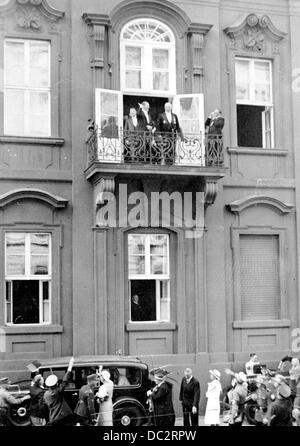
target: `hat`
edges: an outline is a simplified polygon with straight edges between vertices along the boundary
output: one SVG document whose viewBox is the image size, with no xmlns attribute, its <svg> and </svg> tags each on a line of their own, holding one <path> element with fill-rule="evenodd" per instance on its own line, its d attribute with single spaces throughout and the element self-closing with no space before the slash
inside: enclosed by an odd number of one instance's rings
<svg viewBox="0 0 300 446">
<path fill-rule="evenodd" d="M 58 379 L 56 375 L 53 374 L 48 376 L 45 382 L 45 385 L 48 387 L 52 387 L 56 385 L 58 381 Z"/>
<path fill-rule="evenodd" d="M 278 392 L 281 397 L 286 398 L 290 397 L 291 393 L 291 389 L 290 388 L 287 384 L 283 383 L 281 383 L 278 388 Z"/>
<path fill-rule="evenodd" d="M 103 370 L 102 372 L 101 370 L 100 377 L 102 377 L 104 381 L 109 381 L 110 379 L 110 372 L 107 370 Z"/>
<path fill-rule="evenodd" d="M 235 376 L 236 380 L 239 382 L 247 382 L 247 377 L 244 372 L 238 372 L 240 373 L 236 373 Z"/>
<path fill-rule="evenodd" d="M 216 379 L 220 380 L 221 374 L 217 369 L 212 369 L 214 370 L 209 370 L 209 373 L 215 377 Z"/>
<path fill-rule="evenodd" d="M 99 379 L 98 376 L 95 374 L 90 374 L 92 375 L 88 375 L 87 378 L 87 382 L 99 381 L 97 380 Z"/>
</svg>

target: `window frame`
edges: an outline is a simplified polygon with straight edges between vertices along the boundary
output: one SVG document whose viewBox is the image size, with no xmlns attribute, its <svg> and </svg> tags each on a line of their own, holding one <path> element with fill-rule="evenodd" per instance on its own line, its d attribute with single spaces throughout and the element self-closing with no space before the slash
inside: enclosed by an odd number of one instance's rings
<svg viewBox="0 0 300 446">
<path fill-rule="evenodd" d="M 128 286 L 129 308 L 129 323 L 146 324 L 160 323 L 170 322 L 171 318 L 171 309 L 170 286 L 170 235 L 166 233 L 156 233 L 152 232 L 148 233 L 142 232 L 140 233 L 136 232 L 128 235 L 127 240 L 127 250 L 128 272 Z M 155 291 L 156 313 L 156 319 L 149 321 L 133 321 L 131 317 L 131 280 L 155 280 Z M 151 274 L 151 259 L 150 244 L 151 236 L 158 236 L 165 236 L 167 241 L 166 256 L 167 273 L 163 274 Z M 130 274 L 129 267 L 129 237 L 136 237 L 145 236 L 145 252 L 144 256 L 145 262 L 145 274 Z M 168 317 L 164 319 L 161 319 L 161 310 L 160 306 L 161 302 L 161 291 L 160 287 L 163 282 L 167 283 L 167 298 L 162 299 L 168 303 Z"/>
<path fill-rule="evenodd" d="M 134 94 L 139 95 L 143 94 L 164 97 L 171 97 L 176 95 L 176 43 L 173 31 L 164 23 L 158 20 L 148 17 L 130 20 L 123 27 L 120 34 L 120 83 L 121 91 L 125 94 Z M 133 24 L 145 20 L 156 23 L 167 31 L 170 37 L 170 42 L 163 42 L 131 40 L 127 40 L 123 38 L 124 31 Z M 128 68 L 126 65 L 126 46 L 130 47 L 141 48 L 141 67 L 140 71 L 141 75 L 141 88 L 130 88 L 126 86 L 126 71 Z M 168 63 L 168 69 L 153 69 L 153 49 L 167 49 L 169 53 Z M 166 90 L 157 90 L 153 88 L 153 72 L 167 72 L 169 76 L 169 88 Z"/>
<path fill-rule="evenodd" d="M 51 42 L 47 39 L 35 39 L 29 38 L 27 39 L 19 37 L 5 37 L 3 43 L 3 64 L 4 68 L 3 79 L 3 134 L 6 136 L 11 136 L 44 138 L 51 137 L 52 131 L 51 127 L 52 109 L 52 51 Z M 39 42 L 46 43 L 48 48 L 48 87 L 35 87 L 30 84 L 29 74 L 30 72 L 30 46 L 32 42 Z M 12 133 L 7 132 L 5 127 L 6 123 L 5 112 L 5 91 L 24 91 L 24 114 L 23 118 L 24 134 Z M 5 75 L 6 71 L 5 66 L 7 50 L 6 44 L 10 42 L 21 43 L 24 45 L 24 81 L 23 85 L 19 85 L 7 84 Z M 44 135 L 36 134 L 34 132 L 30 132 L 30 93 L 47 93 L 48 98 L 47 131 Z"/>
<path fill-rule="evenodd" d="M 249 55 L 245 56 L 239 55 L 235 55 L 234 58 L 235 87 L 235 113 L 237 116 L 237 105 L 264 106 L 266 109 L 262 114 L 261 118 L 262 124 L 262 149 L 273 149 L 275 146 L 275 131 L 274 127 L 275 123 L 274 118 L 274 104 L 273 81 L 273 77 L 274 65 L 273 61 L 269 58 L 249 57 Z M 269 67 L 270 89 L 270 101 L 259 101 L 255 99 L 255 62 L 267 62 Z M 248 61 L 249 65 L 249 71 L 248 69 L 249 77 L 249 99 L 237 99 L 237 85 L 236 62 L 238 60 Z M 267 129 L 266 122 L 266 110 L 270 111 L 270 128 Z M 267 145 L 267 132 L 270 136 L 270 146 Z M 237 118 L 236 116 L 236 132 L 237 130 Z"/>
<path fill-rule="evenodd" d="M 52 269 L 52 233 L 45 231 L 33 231 L 11 230 L 5 230 L 4 233 L 4 309 L 4 324 L 9 327 L 13 326 L 14 327 L 22 326 L 26 327 L 31 326 L 52 325 L 52 282 L 53 278 Z M 39 323 L 33 323 L 15 324 L 13 321 L 13 281 L 39 281 Z M 24 251 L 25 261 L 25 271 L 24 275 L 11 275 L 7 274 L 7 251 L 6 234 L 10 233 L 14 233 L 25 234 L 25 247 Z M 49 239 L 48 270 L 48 274 L 38 274 L 34 275 L 30 273 L 31 261 L 30 244 L 31 234 L 41 234 L 48 235 Z M 48 321 L 44 321 L 43 310 L 44 312 L 44 306 L 43 283 L 48 282 L 48 297 L 47 301 L 49 308 L 48 312 L 49 316 Z M 8 322 L 7 301 L 7 283 L 10 283 L 10 322 Z"/>
<path fill-rule="evenodd" d="M 287 257 L 287 248 L 286 230 L 285 228 L 265 227 L 260 228 L 256 227 L 249 226 L 245 227 L 231 227 L 232 251 L 232 261 L 235 266 L 232 270 L 233 278 L 234 315 L 234 324 L 241 322 L 245 329 L 249 324 L 249 327 L 260 327 L 263 322 L 273 324 L 286 319 L 288 314 L 287 307 Z M 240 235 L 274 235 L 278 236 L 279 250 L 279 278 L 280 286 L 280 304 L 279 319 L 269 319 L 264 321 L 260 320 L 242 320 L 241 298 L 240 287 L 241 282 L 240 273 Z"/>
</svg>

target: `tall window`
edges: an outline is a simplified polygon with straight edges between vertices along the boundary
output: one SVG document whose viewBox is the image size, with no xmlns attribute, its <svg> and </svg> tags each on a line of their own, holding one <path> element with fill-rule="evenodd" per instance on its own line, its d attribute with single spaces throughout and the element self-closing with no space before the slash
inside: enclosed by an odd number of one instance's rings
<svg viewBox="0 0 300 446">
<path fill-rule="evenodd" d="M 50 234 L 44 233 L 32 233 L 8 232 L 5 236 L 5 270 L 6 292 L 6 324 L 46 324 L 51 322 L 51 310 L 50 306 L 51 296 L 51 238 Z"/>
<path fill-rule="evenodd" d="M 280 284 L 279 245 L 279 239 L 278 235 L 256 235 L 240 235 L 240 270 L 241 310 L 242 320 L 269 320 L 280 319 Z"/>
<path fill-rule="evenodd" d="M 270 148 L 274 147 L 273 110 L 272 85 L 272 65 L 270 60 L 242 58 L 237 57 L 235 61 L 236 83 L 237 124 L 238 146 Z"/>
<path fill-rule="evenodd" d="M 121 33 L 121 52 L 120 56 L 121 76 L 121 87 L 122 91 L 127 92 L 159 94 L 176 94 L 175 40 L 173 33 L 165 24 L 153 19 L 138 19 L 128 23 Z"/>
<path fill-rule="evenodd" d="M 135 322 L 148 321 L 169 321 L 170 317 L 170 288 L 169 257 L 169 236 L 166 234 L 130 234 L 128 237 L 129 278 L 130 304 L 130 319 Z"/>
<path fill-rule="evenodd" d="M 26 136 L 46 137 L 51 135 L 50 119 L 50 43 L 46 41 L 34 40 L 6 39 L 4 43 L 4 131 L 5 135 Z"/>
</svg>

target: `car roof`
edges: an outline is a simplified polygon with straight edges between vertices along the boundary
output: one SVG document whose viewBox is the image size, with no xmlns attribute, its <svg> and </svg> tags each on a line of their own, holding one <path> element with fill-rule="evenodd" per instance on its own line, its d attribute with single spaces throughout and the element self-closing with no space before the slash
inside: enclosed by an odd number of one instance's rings
<svg viewBox="0 0 300 446">
<path fill-rule="evenodd" d="M 105 355 L 93 356 L 84 355 L 80 356 L 74 356 L 74 367 L 86 365 L 87 366 L 103 364 L 120 365 L 139 365 L 143 367 L 147 368 L 147 365 L 140 360 L 140 359 L 136 357 L 113 355 Z M 67 367 L 69 363 L 70 356 L 66 357 L 62 357 L 47 359 L 38 360 L 39 368 L 52 367 Z"/>
</svg>

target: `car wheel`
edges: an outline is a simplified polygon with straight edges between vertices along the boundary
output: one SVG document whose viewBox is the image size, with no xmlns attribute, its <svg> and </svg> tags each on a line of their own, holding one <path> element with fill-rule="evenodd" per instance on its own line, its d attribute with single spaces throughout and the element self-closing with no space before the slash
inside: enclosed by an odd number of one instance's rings
<svg viewBox="0 0 300 446">
<path fill-rule="evenodd" d="M 29 411 L 29 407 L 30 403 L 25 401 L 25 402 L 19 405 L 13 405 L 11 406 L 9 411 L 8 416 L 10 423 L 14 426 L 27 426 L 31 425 L 30 415 Z"/>
<path fill-rule="evenodd" d="M 246 404 L 245 408 L 245 412 L 246 418 L 249 424 L 253 425 L 257 425 L 258 424 L 255 418 L 255 415 L 257 407 L 257 403 L 253 402 L 250 402 Z"/>
<path fill-rule="evenodd" d="M 129 406 L 123 406 L 115 408 L 114 411 L 113 415 L 114 421 L 114 426 L 119 426 L 123 427 L 132 426 L 140 426 L 143 424 L 144 420 L 144 416 L 140 409 L 136 406 L 132 405 L 127 405 Z"/>
</svg>

